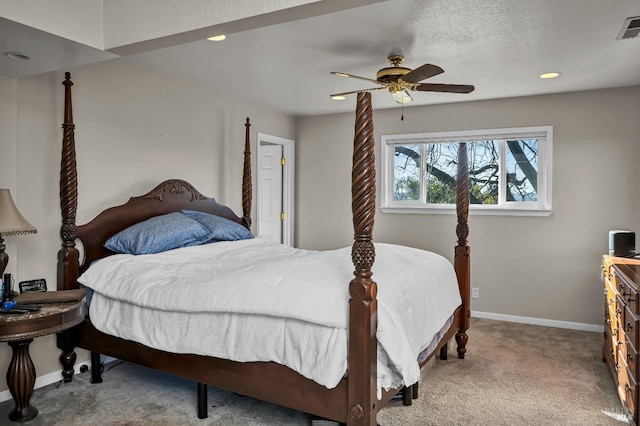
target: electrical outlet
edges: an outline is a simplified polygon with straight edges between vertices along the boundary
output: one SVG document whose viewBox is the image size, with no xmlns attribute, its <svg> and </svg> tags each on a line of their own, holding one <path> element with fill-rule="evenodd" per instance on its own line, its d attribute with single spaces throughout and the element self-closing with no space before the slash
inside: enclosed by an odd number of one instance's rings
<svg viewBox="0 0 640 426">
<path fill-rule="evenodd" d="M 472 298 L 477 299 L 480 297 L 479 292 L 479 287 L 472 287 Z"/>
</svg>

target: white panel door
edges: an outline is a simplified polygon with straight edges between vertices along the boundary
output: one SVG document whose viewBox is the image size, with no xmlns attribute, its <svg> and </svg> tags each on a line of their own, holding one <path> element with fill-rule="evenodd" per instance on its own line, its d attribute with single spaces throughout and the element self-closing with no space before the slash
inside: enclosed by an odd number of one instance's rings
<svg viewBox="0 0 640 426">
<path fill-rule="evenodd" d="M 258 215 L 259 221 L 258 231 L 260 236 L 266 237 L 270 238 L 279 243 L 283 243 L 283 227 L 281 215 L 283 211 L 283 200 L 282 185 L 283 173 L 281 161 L 283 154 L 283 149 L 282 145 L 261 145 L 259 162 L 260 172 L 260 181 L 259 185 L 260 191 L 259 198 L 259 211 Z"/>
</svg>

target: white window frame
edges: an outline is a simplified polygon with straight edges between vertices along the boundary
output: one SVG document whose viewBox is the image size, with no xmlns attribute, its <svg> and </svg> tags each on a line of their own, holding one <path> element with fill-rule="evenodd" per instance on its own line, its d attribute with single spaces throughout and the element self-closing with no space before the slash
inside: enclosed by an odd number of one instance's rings
<svg viewBox="0 0 640 426">
<path fill-rule="evenodd" d="M 420 185 L 421 199 L 416 201 L 395 201 L 393 197 L 394 175 L 394 153 L 395 145 L 401 145 L 422 144 L 422 152 L 425 145 L 429 143 L 508 139 L 517 140 L 538 138 L 538 186 L 537 190 L 538 202 L 508 202 L 492 205 L 470 204 L 470 214 L 489 215 L 544 216 L 552 214 L 552 168 L 553 126 L 540 126 L 459 131 L 404 134 L 386 135 L 381 135 L 381 200 L 380 209 L 385 213 L 400 213 L 445 214 L 455 213 L 455 204 L 432 204 L 426 203 L 423 185 L 425 176 L 421 176 Z M 500 200 L 504 199 L 506 180 L 504 163 L 505 155 L 505 144 L 501 143 L 500 152 L 500 169 L 499 188 Z"/>
</svg>

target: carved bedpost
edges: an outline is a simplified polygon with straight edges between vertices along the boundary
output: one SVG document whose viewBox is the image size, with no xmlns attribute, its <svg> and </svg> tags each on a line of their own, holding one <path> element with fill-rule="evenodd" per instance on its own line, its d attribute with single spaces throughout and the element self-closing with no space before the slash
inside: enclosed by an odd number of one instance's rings
<svg viewBox="0 0 640 426">
<path fill-rule="evenodd" d="M 244 163 L 243 171 L 242 192 L 242 197 L 243 219 L 247 228 L 251 229 L 251 215 L 252 193 L 251 159 L 250 134 L 250 120 L 247 116 L 245 125 L 246 129 L 245 138 Z"/>
<path fill-rule="evenodd" d="M 375 250 L 372 239 L 375 209 L 375 161 L 371 98 L 371 93 L 359 92 L 357 98 L 352 176 L 352 204 L 354 231 L 354 242 L 352 250 L 352 258 L 355 269 L 354 274 L 355 278 L 350 282 L 349 322 L 348 393 L 349 404 L 348 425 L 376 425 L 377 353 L 377 341 L 376 337 L 377 325 L 377 284 L 371 279 L 372 275 L 371 269 L 375 258 Z"/>
<path fill-rule="evenodd" d="M 467 144 L 463 142 L 459 144 L 456 195 L 456 199 L 457 223 L 456 232 L 458 240 L 455 250 L 455 258 L 454 265 L 462 298 L 462 308 L 459 313 L 462 317 L 460 322 L 461 326 L 456 335 L 458 357 L 464 359 L 468 337 L 466 331 L 470 326 L 470 249 L 467 244 L 467 239 L 469 232 L 468 220 L 470 184 L 469 177 L 467 153 Z"/>
<path fill-rule="evenodd" d="M 77 205 L 77 178 L 76 159 L 72 105 L 71 88 L 73 84 L 70 78 L 70 73 L 66 71 L 64 83 L 65 89 L 65 99 L 63 131 L 62 153 L 60 179 L 60 203 L 62 218 L 62 223 L 60 233 L 62 240 L 62 246 L 58 253 L 57 278 L 57 290 L 65 290 L 78 288 L 77 281 L 79 274 L 79 253 L 75 246 L 75 242 L 77 235 L 76 217 Z M 63 351 L 60 357 L 63 368 L 64 382 L 72 381 L 73 368 L 76 358 L 74 350 L 76 338 L 73 329 L 71 329 L 58 335 L 58 346 Z"/>
</svg>

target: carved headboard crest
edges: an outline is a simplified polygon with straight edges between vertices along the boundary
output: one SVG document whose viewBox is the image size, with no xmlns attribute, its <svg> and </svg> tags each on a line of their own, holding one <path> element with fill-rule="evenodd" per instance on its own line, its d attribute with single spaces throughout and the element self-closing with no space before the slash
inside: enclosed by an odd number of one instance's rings
<svg viewBox="0 0 640 426">
<path fill-rule="evenodd" d="M 148 193 L 139 198 L 152 199 L 156 199 L 163 202 L 163 193 L 167 191 L 173 194 L 183 194 L 187 192 L 191 193 L 191 201 L 202 200 L 207 198 L 199 192 L 189 183 L 183 180 L 177 179 L 171 179 L 163 182 Z"/>
</svg>

